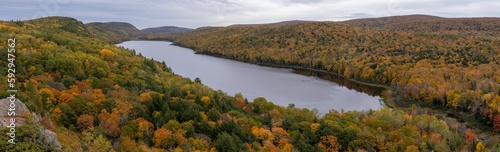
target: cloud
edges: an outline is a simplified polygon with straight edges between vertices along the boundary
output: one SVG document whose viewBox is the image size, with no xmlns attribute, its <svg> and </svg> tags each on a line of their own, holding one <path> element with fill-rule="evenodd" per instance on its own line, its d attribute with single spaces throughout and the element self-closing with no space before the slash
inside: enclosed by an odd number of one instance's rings
<svg viewBox="0 0 500 152">
<path fill-rule="evenodd" d="M 21 20 L 47 16 L 70 16 L 86 22 L 93 22 L 120 21 L 129 22 L 140 28 L 169 25 L 181 26 L 193 28 L 204 26 L 224 26 L 233 24 L 277 22 L 287 20 L 334 20 L 334 21 L 359 18 L 415 14 L 426 14 L 447 17 L 467 17 L 498 16 L 500 4 L 494 0 L 377 0 L 250 0 L 133 0 L 109 0 L 105 1 L 99 0 L 5 0 L 0 7 L 0 14 L 9 14 L 0 16 L 0 20 Z"/>
</svg>

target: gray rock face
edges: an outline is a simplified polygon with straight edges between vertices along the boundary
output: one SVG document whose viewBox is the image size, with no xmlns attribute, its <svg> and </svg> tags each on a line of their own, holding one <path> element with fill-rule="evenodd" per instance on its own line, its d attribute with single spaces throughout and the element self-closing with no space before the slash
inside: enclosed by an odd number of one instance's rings
<svg viewBox="0 0 500 152">
<path fill-rule="evenodd" d="M 19 99 L 15 99 L 15 102 L 9 102 L 12 100 L 9 98 L 5 98 L 7 99 L 1 99 L 0 102 L 0 116 L 8 116 L 9 109 L 13 107 L 11 106 L 14 105 L 15 110 L 12 110 L 17 114 L 19 115 L 22 110 L 26 111 L 30 111 L 29 110 L 24 103 L 22 103 Z"/>
<path fill-rule="evenodd" d="M 34 121 L 38 123 L 39 121 L 40 123 L 40 116 L 34 112 L 30 112 L 30 111 L 25 104 L 18 99 L 12 100 L 13 101 L 12 103 L 10 98 L 5 98 L 7 99 L 1 99 L 0 102 L 0 129 L 6 127 L 11 124 L 10 121 L 11 118 L 14 118 L 16 127 L 20 126 L 25 124 L 26 120 L 26 118 L 22 116 L 21 117 L 21 112 L 31 113 L 34 117 Z M 61 150 L 61 144 L 58 142 L 56 133 L 53 132 L 44 128 L 40 128 L 40 134 L 44 136 L 43 137 L 45 141 L 45 143 L 52 143 L 57 150 Z"/>
<path fill-rule="evenodd" d="M 29 110 L 24 103 L 23 103 L 18 99 L 12 100 L 15 102 L 11 102 L 11 99 L 12 98 L 8 98 L 4 99 L 0 99 L 0 128 L 6 127 L 6 126 L 10 124 L 10 119 L 14 117 L 16 126 L 24 125 L 26 118 L 25 118 L 20 115 L 22 111 L 30 113 L 28 112 L 31 112 Z"/>
<path fill-rule="evenodd" d="M 41 132 L 41 134 L 45 137 L 45 141 L 48 143 L 52 143 L 54 144 L 54 148 L 58 150 L 62 149 L 61 148 L 61 144 L 58 142 L 56 133 L 55 133 L 51 131 L 46 129 L 42 129 Z"/>
</svg>

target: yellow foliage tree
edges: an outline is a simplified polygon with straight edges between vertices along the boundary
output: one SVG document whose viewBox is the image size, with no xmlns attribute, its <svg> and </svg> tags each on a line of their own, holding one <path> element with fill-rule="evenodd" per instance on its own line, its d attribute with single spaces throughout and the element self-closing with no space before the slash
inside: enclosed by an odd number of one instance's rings
<svg viewBox="0 0 500 152">
<path fill-rule="evenodd" d="M 320 128 L 320 124 L 318 123 L 312 123 L 310 126 L 311 130 L 314 132 L 318 130 Z"/>
<path fill-rule="evenodd" d="M 412 146 L 407 146 L 405 152 L 419 152 L 419 150 L 417 146 L 411 145 Z"/>
<path fill-rule="evenodd" d="M 50 116 L 53 121 L 57 122 L 61 116 L 62 112 L 63 111 L 59 108 L 58 107 L 54 108 L 51 112 L 52 112 Z"/>
<path fill-rule="evenodd" d="M 293 145 L 289 143 L 288 143 L 286 144 L 285 144 L 281 150 L 281 151 L 286 152 L 292 152 L 293 150 Z"/>
<path fill-rule="evenodd" d="M 168 140 L 167 138 L 172 135 L 172 131 L 162 128 L 160 128 L 154 132 L 154 136 L 153 139 L 152 139 L 155 144 L 154 146 L 157 147 L 167 148 L 167 147 L 172 145 L 167 144 Z"/>
<path fill-rule="evenodd" d="M 272 133 L 270 133 L 272 132 L 266 129 L 262 128 L 260 128 L 255 126 L 253 127 L 252 128 L 252 133 L 260 139 L 266 141 L 273 141 L 274 139 L 274 137 Z"/>
<path fill-rule="evenodd" d="M 96 103 L 98 106 L 104 99 L 105 101 L 105 95 L 103 94 L 101 89 L 95 89 L 93 92 L 92 96 L 94 103 Z"/>
<path fill-rule="evenodd" d="M 476 146 L 476 152 L 482 152 L 486 149 L 485 148 L 482 142 L 480 141 L 479 141 Z"/>
<path fill-rule="evenodd" d="M 146 93 L 141 93 L 139 96 L 139 100 L 142 102 L 148 102 L 152 100 L 152 97 L 150 96 L 150 92 L 144 92 Z"/>
<path fill-rule="evenodd" d="M 206 96 L 203 96 L 201 99 L 201 100 L 205 105 L 209 105 L 210 103 L 210 97 Z"/>
<path fill-rule="evenodd" d="M 489 105 L 488 106 L 492 109 L 498 111 L 496 112 L 500 112 L 500 96 L 496 95 L 491 101 Z"/>
<path fill-rule="evenodd" d="M 107 49 L 102 49 L 100 52 L 102 58 L 105 59 L 112 59 L 110 58 L 114 57 L 114 53 L 111 51 Z"/>
<path fill-rule="evenodd" d="M 343 146 L 339 144 L 336 137 L 329 135 L 327 136 L 322 136 L 320 139 L 320 143 L 319 141 L 318 145 L 323 151 L 328 152 L 338 152 L 342 147 Z"/>
<path fill-rule="evenodd" d="M 43 100 L 44 100 L 48 103 L 50 104 L 55 102 L 53 101 L 57 101 L 56 100 L 53 93 L 52 94 L 52 90 L 48 88 L 43 88 L 39 90 L 38 89 L 38 94 L 40 94 Z"/>
<path fill-rule="evenodd" d="M 64 92 L 60 94 L 59 99 L 60 103 L 68 103 L 76 99 L 73 95 L 72 95 L 68 93 Z"/>
<path fill-rule="evenodd" d="M 455 108 L 460 104 L 461 96 L 461 95 L 454 90 L 448 90 L 450 91 L 446 92 L 447 101 L 447 105 L 451 107 Z"/>
</svg>

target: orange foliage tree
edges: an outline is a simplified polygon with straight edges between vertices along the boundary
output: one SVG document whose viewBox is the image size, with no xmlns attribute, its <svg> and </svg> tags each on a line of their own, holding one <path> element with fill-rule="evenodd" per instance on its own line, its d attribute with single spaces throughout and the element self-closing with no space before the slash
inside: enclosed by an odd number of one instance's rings
<svg viewBox="0 0 500 152">
<path fill-rule="evenodd" d="M 77 124 L 79 129 L 84 130 L 90 127 L 93 127 L 94 123 L 94 119 L 93 116 L 86 114 L 82 114 L 84 115 L 80 115 L 77 119 Z"/>
</svg>

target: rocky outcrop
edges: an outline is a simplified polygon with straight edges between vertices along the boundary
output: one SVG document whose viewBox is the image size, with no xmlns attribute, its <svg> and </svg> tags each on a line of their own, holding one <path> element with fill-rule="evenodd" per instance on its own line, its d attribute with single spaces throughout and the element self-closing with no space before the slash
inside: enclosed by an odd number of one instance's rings
<svg viewBox="0 0 500 152">
<path fill-rule="evenodd" d="M 26 114 L 30 114 L 33 115 L 33 121 L 35 122 L 39 122 L 40 120 L 40 116 L 34 113 L 31 113 L 25 104 L 18 99 L 13 98 L 12 101 L 10 97 L 5 99 L 1 99 L 0 102 L 0 129 L 7 128 L 11 123 L 10 121 L 12 118 L 15 119 L 15 127 L 23 126 L 26 122 Z M 57 141 L 57 136 L 55 132 L 49 130 L 42 127 L 40 127 L 40 133 L 43 137 L 44 141 L 43 141 L 39 144 L 53 144 L 54 148 L 58 150 L 62 149 L 61 148 L 61 144 Z"/>
<path fill-rule="evenodd" d="M 45 136 L 45 142 L 48 143 L 52 143 L 55 149 L 59 150 L 61 149 L 61 145 L 57 139 L 57 137 L 56 133 L 47 129 L 42 128 L 40 131 L 41 134 L 44 138 Z"/>
<path fill-rule="evenodd" d="M 29 110 L 24 103 L 23 103 L 18 99 L 13 99 L 8 98 L 4 99 L 0 99 L 0 128 L 6 127 L 10 125 L 10 121 L 12 118 L 15 119 L 15 124 L 16 126 L 20 126 L 25 124 L 26 118 L 21 116 L 22 111 L 23 112 L 28 112 L 29 114 Z"/>
</svg>

